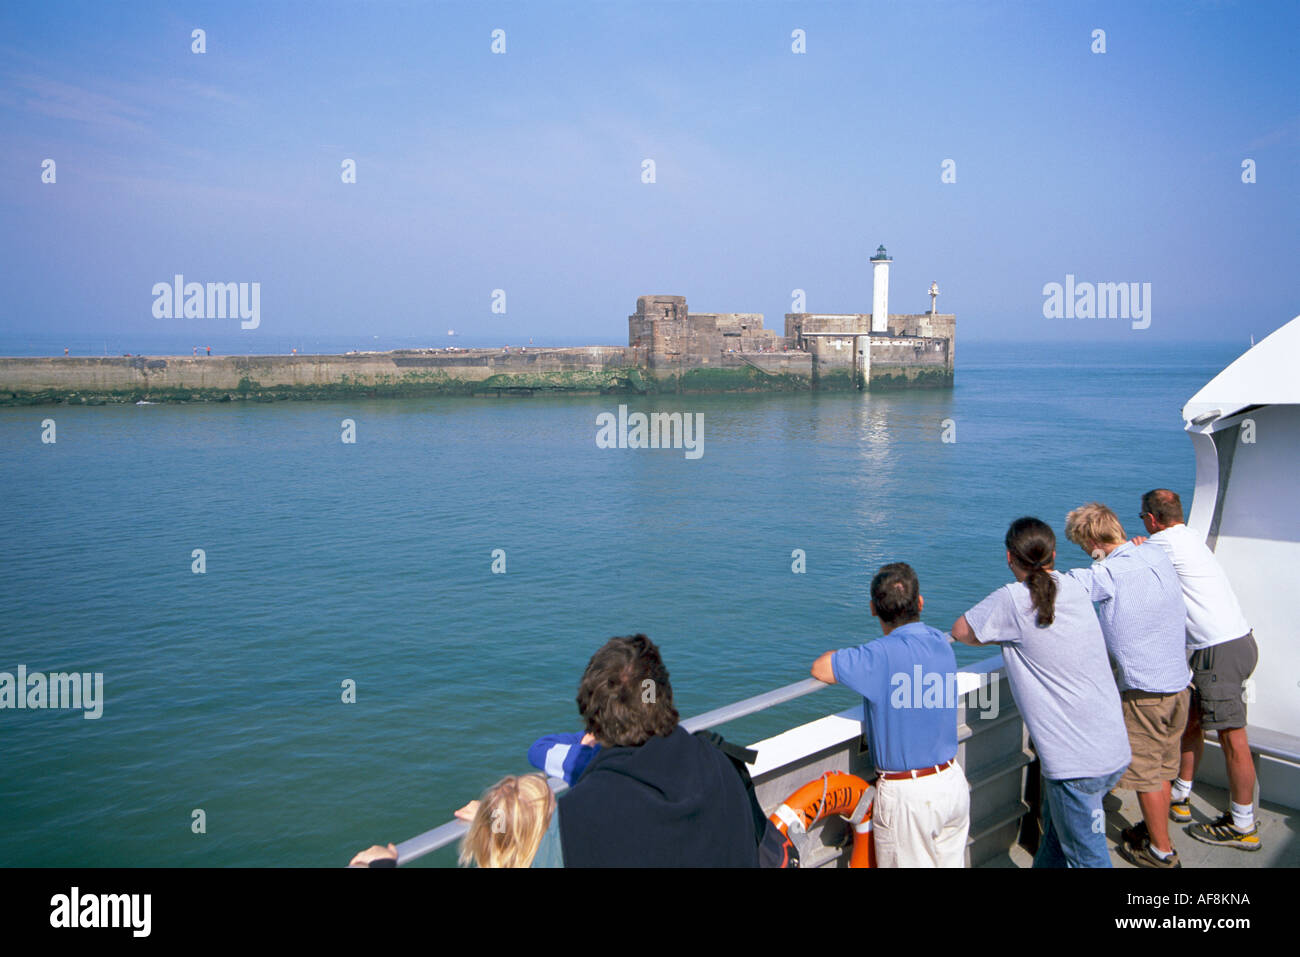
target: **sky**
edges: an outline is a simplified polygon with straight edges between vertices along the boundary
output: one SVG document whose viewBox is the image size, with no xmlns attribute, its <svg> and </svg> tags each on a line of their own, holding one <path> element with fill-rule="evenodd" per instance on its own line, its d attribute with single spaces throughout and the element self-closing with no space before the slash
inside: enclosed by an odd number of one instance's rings
<svg viewBox="0 0 1300 957">
<path fill-rule="evenodd" d="M 930 281 L 940 284 L 939 310 L 956 314 L 958 341 L 1245 341 L 1264 336 L 1300 312 L 1300 85 L 1294 47 L 1300 11 L 1296 2 L 1073 3 L 300 3 L 8 3 L 0 11 L 0 338 L 129 339 L 179 333 L 284 342 L 363 334 L 448 344 L 447 329 L 481 341 L 623 344 L 638 295 L 683 294 L 693 312 L 760 312 L 779 331 L 799 289 L 810 312 L 870 312 L 872 254 L 883 243 L 891 256 L 890 312 L 928 312 Z M 154 286 L 179 274 L 188 282 L 259 282 L 259 326 L 244 331 L 232 318 L 156 318 Z M 1123 317 L 1048 318 L 1045 285 L 1132 282 L 1149 291 L 1149 326 Z M 345 161 L 355 162 L 355 182 L 342 181 Z"/>
</svg>

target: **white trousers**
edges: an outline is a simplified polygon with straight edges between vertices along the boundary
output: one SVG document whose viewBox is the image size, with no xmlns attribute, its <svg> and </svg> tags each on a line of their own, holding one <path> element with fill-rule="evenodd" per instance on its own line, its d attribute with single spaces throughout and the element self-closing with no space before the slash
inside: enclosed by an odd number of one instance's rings
<svg viewBox="0 0 1300 957">
<path fill-rule="evenodd" d="M 915 779 L 878 780 L 872 816 L 877 866 L 882 867 L 935 867 L 960 868 L 964 866 L 966 844 L 969 828 L 970 788 L 960 765 L 954 764 L 943 771 Z"/>
</svg>

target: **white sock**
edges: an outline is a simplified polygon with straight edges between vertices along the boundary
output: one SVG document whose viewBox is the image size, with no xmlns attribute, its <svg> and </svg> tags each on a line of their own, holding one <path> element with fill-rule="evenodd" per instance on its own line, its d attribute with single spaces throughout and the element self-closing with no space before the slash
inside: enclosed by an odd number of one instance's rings
<svg viewBox="0 0 1300 957">
<path fill-rule="evenodd" d="M 1240 805 L 1234 802 L 1230 802 L 1230 808 L 1234 826 L 1240 831 L 1250 831 L 1254 825 L 1253 805 Z"/>
<path fill-rule="evenodd" d="M 1171 801 L 1180 801 L 1189 797 L 1192 789 L 1192 782 L 1176 778 L 1171 787 Z"/>
<path fill-rule="evenodd" d="M 1152 844 L 1150 847 L 1151 852 L 1161 860 L 1168 860 L 1174 853 L 1172 850 L 1168 852 L 1161 851 Z"/>
</svg>

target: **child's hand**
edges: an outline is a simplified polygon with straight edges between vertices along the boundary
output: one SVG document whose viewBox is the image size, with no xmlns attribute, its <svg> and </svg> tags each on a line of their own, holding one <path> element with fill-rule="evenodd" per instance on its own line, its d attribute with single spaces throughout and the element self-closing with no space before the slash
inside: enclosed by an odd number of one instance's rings
<svg viewBox="0 0 1300 957">
<path fill-rule="evenodd" d="M 594 735 L 589 732 L 584 734 L 580 742 L 580 746 L 591 746 L 596 743 L 596 739 Z"/>
<path fill-rule="evenodd" d="M 472 822 L 477 814 L 480 803 L 478 800 L 473 800 L 454 812 L 455 817 L 467 822 Z"/>
<path fill-rule="evenodd" d="M 395 845 L 389 843 L 386 847 L 379 845 L 375 845 L 368 849 L 357 853 L 350 862 L 348 867 L 368 867 L 371 861 L 385 858 L 397 860 L 398 854 Z"/>
</svg>

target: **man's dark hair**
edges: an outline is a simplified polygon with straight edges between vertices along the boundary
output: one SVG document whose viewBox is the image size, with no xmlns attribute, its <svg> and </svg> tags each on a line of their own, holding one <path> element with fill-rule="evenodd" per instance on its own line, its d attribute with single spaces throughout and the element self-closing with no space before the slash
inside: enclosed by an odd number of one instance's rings
<svg viewBox="0 0 1300 957">
<path fill-rule="evenodd" d="M 872 579 L 870 593 L 877 617 L 885 624 L 898 625 L 918 621 L 920 616 L 919 593 L 919 584 L 915 571 L 906 563 L 898 562 L 882 566 Z"/>
<path fill-rule="evenodd" d="M 1146 493 L 1142 498 L 1141 508 L 1143 513 L 1149 513 L 1156 519 L 1159 524 L 1166 526 L 1183 523 L 1185 521 L 1180 498 L 1176 493 L 1168 489 L 1155 489 Z"/>
<path fill-rule="evenodd" d="M 612 746 L 640 746 L 654 736 L 669 736 L 678 724 L 679 716 L 674 706 L 668 672 L 654 643 L 642 633 L 631 636 L 612 638 L 593 655 L 580 682 L 577 697 L 578 710 L 585 720 L 586 730 L 604 744 Z"/>
</svg>

